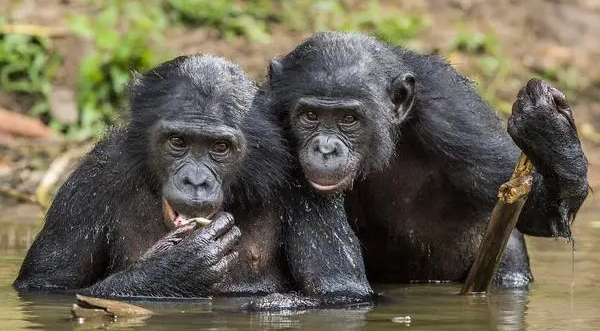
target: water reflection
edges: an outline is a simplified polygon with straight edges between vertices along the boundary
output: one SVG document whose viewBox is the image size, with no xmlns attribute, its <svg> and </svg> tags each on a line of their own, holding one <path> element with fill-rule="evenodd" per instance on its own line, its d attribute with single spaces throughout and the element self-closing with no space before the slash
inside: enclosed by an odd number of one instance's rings
<svg viewBox="0 0 600 331">
<path fill-rule="evenodd" d="M 535 280 L 528 291 L 503 291 L 484 296 L 459 296 L 459 284 L 388 286 L 376 286 L 376 290 L 384 294 L 384 299 L 373 308 L 327 310 L 274 313 L 244 313 L 237 311 L 243 299 L 216 299 L 212 301 L 180 302 L 168 304 L 160 303 L 141 303 L 159 314 L 145 319 L 98 320 L 81 323 L 70 319 L 71 297 L 21 297 L 10 287 L 25 253 L 26 248 L 39 228 L 39 217 L 29 222 L 20 217 L 18 222 L 0 220 L 0 330 L 14 331 L 21 330 L 169 330 L 272 330 L 295 329 L 326 330 L 396 330 L 400 329 L 423 330 L 600 330 L 600 285 L 598 277 L 600 273 L 600 256 L 596 253 L 600 247 L 599 209 L 587 205 L 580 215 L 574 230 L 577 240 L 574 266 L 571 262 L 571 246 L 563 241 L 540 238 L 527 238 Z"/>
</svg>

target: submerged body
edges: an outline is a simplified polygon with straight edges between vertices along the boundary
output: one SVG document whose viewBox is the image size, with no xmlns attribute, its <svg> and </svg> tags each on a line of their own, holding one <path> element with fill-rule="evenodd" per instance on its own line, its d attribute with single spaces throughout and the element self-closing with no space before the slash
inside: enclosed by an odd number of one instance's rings
<svg viewBox="0 0 600 331">
<path fill-rule="evenodd" d="M 345 212 L 328 212 L 330 204 L 301 185 L 290 185 L 289 157 L 281 130 L 273 119 L 252 107 L 256 86 L 239 67 L 225 60 L 209 56 L 194 55 L 180 57 L 164 63 L 136 79 L 132 85 L 132 117 L 126 128 L 115 129 L 88 155 L 61 188 L 47 214 L 45 223 L 28 252 L 14 285 L 21 292 L 74 292 L 103 297 L 151 297 L 155 298 L 202 297 L 217 295 L 263 295 L 280 292 L 279 297 L 267 297 L 249 308 L 280 309 L 281 296 L 286 298 L 286 308 L 291 309 L 369 301 L 372 292 L 366 278 L 359 244 L 347 223 Z M 304 239 L 305 233 L 310 233 L 310 247 L 294 244 Z M 195 218 L 207 218 L 213 221 L 199 228 Z M 305 210 L 306 203 L 314 213 Z M 332 241 L 332 236 L 343 240 Z"/>
<path fill-rule="evenodd" d="M 283 123 L 307 182 L 324 195 L 345 192 L 349 220 L 362 244 L 369 280 L 374 282 L 463 281 L 474 260 L 495 202 L 498 187 L 509 179 L 521 148 L 531 159 L 535 167 L 533 189 L 510 239 L 495 282 L 502 286 L 525 286 L 532 280 L 527 252 L 522 233 L 538 236 L 570 236 L 569 225 L 587 195 L 587 161 L 582 151 L 570 110 L 562 93 L 539 80 L 533 80 L 519 93 L 509 120 L 508 135 L 497 115 L 477 94 L 472 84 L 438 56 L 424 55 L 389 45 L 365 35 L 325 32 L 310 37 L 288 54 L 270 64 L 267 107 Z"/>
</svg>

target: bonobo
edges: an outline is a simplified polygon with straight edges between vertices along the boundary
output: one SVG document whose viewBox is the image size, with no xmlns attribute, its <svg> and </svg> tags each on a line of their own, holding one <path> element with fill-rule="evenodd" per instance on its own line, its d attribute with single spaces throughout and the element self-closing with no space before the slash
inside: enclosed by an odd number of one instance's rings
<svg viewBox="0 0 600 331">
<path fill-rule="evenodd" d="M 324 32 L 310 37 L 288 54 L 271 63 L 262 104 L 284 123 L 306 180 L 321 194 L 347 192 L 346 203 L 351 223 L 362 243 L 368 280 L 379 282 L 405 282 L 440 280 L 463 281 L 474 259 L 495 202 L 498 185 L 508 180 L 521 149 L 531 158 L 535 166 L 533 189 L 512 235 L 495 281 L 497 285 L 507 287 L 525 287 L 532 279 L 523 235 L 571 237 L 570 224 L 587 194 L 587 161 L 582 151 L 570 110 L 562 93 L 534 78 L 519 93 L 508 123 L 508 136 L 495 112 L 477 95 L 471 83 L 438 56 L 418 54 L 401 47 L 394 47 L 364 35 Z"/>
<path fill-rule="evenodd" d="M 28 252 L 14 286 L 20 291 L 61 291 L 70 290 L 102 297 L 196 297 L 212 295 L 261 295 L 294 290 L 298 295 L 274 296 L 272 301 L 262 301 L 254 308 L 275 308 L 280 302 L 294 309 L 296 304 L 308 307 L 331 303 L 340 304 L 368 299 L 372 292 L 367 282 L 358 241 L 347 223 L 345 213 L 332 209 L 332 199 L 323 199 L 301 185 L 289 185 L 290 159 L 281 130 L 267 113 L 254 111 L 251 107 L 257 88 L 239 67 L 225 60 L 210 56 L 195 55 L 179 57 L 164 63 L 135 79 L 131 87 L 131 119 L 126 127 L 113 130 L 83 161 L 61 188 L 47 214 L 45 224 Z M 286 232 L 293 238 L 302 232 L 314 236 L 306 240 L 315 247 L 308 248 L 286 244 Z M 194 219 L 200 217 L 211 218 L 213 222 L 199 229 Z M 295 265 L 289 256 L 299 256 L 313 262 Z M 286 227 L 295 223 L 304 224 L 298 228 Z M 319 252 L 307 256 L 312 249 Z M 336 267 L 322 268 L 330 263 Z"/>
</svg>

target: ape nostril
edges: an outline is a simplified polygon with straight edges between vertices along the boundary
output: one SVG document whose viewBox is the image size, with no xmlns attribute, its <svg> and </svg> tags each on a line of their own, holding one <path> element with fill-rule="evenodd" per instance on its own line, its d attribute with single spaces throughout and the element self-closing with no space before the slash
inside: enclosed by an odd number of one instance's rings
<svg viewBox="0 0 600 331">
<path fill-rule="evenodd" d="M 185 177 L 183 181 L 184 185 L 189 186 L 191 186 L 195 188 L 208 188 L 210 185 L 210 181 L 205 177 L 201 178 L 197 178 Z"/>
</svg>

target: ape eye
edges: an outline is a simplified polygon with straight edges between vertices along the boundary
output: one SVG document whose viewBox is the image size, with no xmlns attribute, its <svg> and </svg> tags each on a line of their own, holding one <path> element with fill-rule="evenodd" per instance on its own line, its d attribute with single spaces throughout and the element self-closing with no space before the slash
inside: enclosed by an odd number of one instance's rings
<svg viewBox="0 0 600 331">
<path fill-rule="evenodd" d="M 222 141 L 218 141 L 214 143 L 211 148 L 211 152 L 218 155 L 224 155 L 228 153 L 230 148 L 230 146 L 228 142 Z"/>
<path fill-rule="evenodd" d="M 353 124 L 357 121 L 355 117 L 351 115 L 347 115 L 343 117 L 341 121 L 342 124 L 347 124 L 345 125 Z"/>
<path fill-rule="evenodd" d="M 305 114 L 305 116 L 308 120 L 313 121 L 317 121 L 318 119 L 318 117 L 316 113 L 312 111 L 307 111 Z"/>
<path fill-rule="evenodd" d="M 172 136 L 168 138 L 168 141 L 171 146 L 177 149 L 182 149 L 186 147 L 187 146 L 185 141 L 182 137 L 178 136 Z"/>
</svg>

